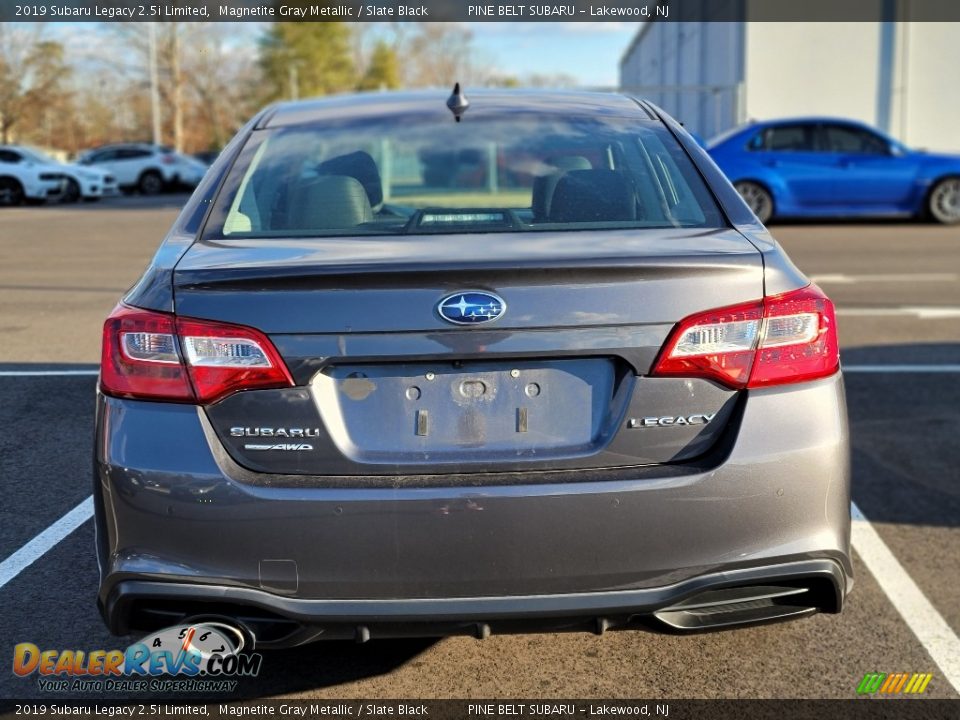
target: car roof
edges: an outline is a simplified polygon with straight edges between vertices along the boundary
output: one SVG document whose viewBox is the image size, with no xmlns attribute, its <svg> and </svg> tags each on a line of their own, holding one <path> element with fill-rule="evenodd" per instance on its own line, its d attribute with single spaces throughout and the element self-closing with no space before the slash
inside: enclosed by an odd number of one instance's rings
<svg viewBox="0 0 960 720">
<path fill-rule="evenodd" d="M 111 149 L 127 148 L 131 148 L 153 150 L 157 150 L 157 147 L 149 143 L 142 143 L 131 142 L 127 143 L 113 143 L 95 147 L 85 150 L 84 153 L 88 153 Z"/>
<path fill-rule="evenodd" d="M 381 92 L 348 94 L 305 100 L 279 103 L 266 111 L 258 124 L 258 129 L 302 124 L 327 120 L 341 120 L 418 115 L 425 119 L 434 116 L 452 117 L 446 106 L 450 91 L 432 90 L 407 92 Z M 656 117 L 634 99 L 621 94 L 583 91 L 533 90 L 500 90 L 463 88 L 470 105 L 463 119 L 478 116 L 546 112 L 570 115 L 597 115 L 638 117 L 656 121 Z"/>
<path fill-rule="evenodd" d="M 796 117 L 777 118 L 763 121 L 759 121 L 753 124 L 758 126 L 765 125 L 794 124 L 807 124 L 830 123 L 854 125 L 864 127 L 870 127 L 869 124 L 859 120 L 833 116 L 800 116 Z"/>
<path fill-rule="evenodd" d="M 26 153 L 38 152 L 43 153 L 43 150 L 29 145 L 17 144 L 5 144 L 0 146 L 0 150 L 4 150 L 8 151 Z"/>
<path fill-rule="evenodd" d="M 880 132 L 868 123 L 854 119 L 831 116 L 797 116 L 763 120 L 751 119 L 720 133 L 709 139 L 707 145 L 710 149 L 718 147 L 749 133 L 771 127 L 801 124 L 837 124 L 854 126 L 871 130 L 876 133 Z"/>
</svg>

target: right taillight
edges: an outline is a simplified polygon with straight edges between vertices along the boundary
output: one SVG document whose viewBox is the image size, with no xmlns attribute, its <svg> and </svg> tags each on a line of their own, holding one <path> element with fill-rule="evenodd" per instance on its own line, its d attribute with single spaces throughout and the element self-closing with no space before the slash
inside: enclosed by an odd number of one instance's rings
<svg viewBox="0 0 960 720">
<path fill-rule="evenodd" d="M 733 388 L 754 388 L 804 381 L 833 374 L 839 367 L 839 350 L 833 304 L 816 285 L 810 285 L 799 290 L 768 297 L 761 301 L 705 312 L 686 318 L 675 327 L 653 369 L 653 376 L 694 376 L 711 378 Z"/>
<path fill-rule="evenodd" d="M 143 310 L 119 305 L 105 322 L 103 336 L 100 388 L 104 394 L 122 397 L 208 404 L 241 390 L 290 387 L 293 381 L 284 363 L 268 338 L 253 328 L 211 321 L 175 317 L 169 314 Z"/>
<path fill-rule="evenodd" d="M 817 285 L 810 285 L 799 290 L 766 298 L 764 302 L 764 326 L 748 387 L 756 387 L 804 381 L 831 375 L 839 369 L 840 359 L 834 305 Z"/>
</svg>

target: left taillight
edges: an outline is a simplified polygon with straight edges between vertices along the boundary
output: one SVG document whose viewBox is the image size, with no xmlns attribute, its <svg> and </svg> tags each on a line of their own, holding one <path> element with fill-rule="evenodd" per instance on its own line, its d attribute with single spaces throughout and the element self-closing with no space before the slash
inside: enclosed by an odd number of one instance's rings
<svg viewBox="0 0 960 720">
<path fill-rule="evenodd" d="M 710 378 L 733 388 L 756 388 L 805 381 L 834 374 L 839 368 L 839 348 L 833 304 L 817 286 L 810 285 L 798 290 L 765 298 L 756 302 L 709 311 L 686 318 L 675 327 L 655 364 L 651 374 L 655 376 L 678 376 Z"/>
<path fill-rule="evenodd" d="M 181 402 L 195 402 L 195 396 L 178 350 L 173 315 L 140 310 L 120 305 L 108 316 L 103 329 L 100 386 L 102 392 L 113 396 Z"/>
<path fill-rule="evenodd" d="M 237 325 L 186 318 L 119 305 L 104 323 L 100 383 L 101 392 L 112 396 L 179 402 L 210 404 L 240 390 L 292 387 L 293 381 L 284 363 L 268 338 L 257 330 Z"/>
</svg>

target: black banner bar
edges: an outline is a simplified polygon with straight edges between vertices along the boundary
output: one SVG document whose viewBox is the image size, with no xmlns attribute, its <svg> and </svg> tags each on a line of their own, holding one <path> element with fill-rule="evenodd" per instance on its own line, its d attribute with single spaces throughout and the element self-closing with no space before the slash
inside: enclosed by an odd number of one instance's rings
<svg viewBox="0 0 960 720">
<path fill-rule="evenodd" d="M 0 21 L 41 22 L 259 22 L 282 21 L 322 22 L 389 22 L 404 21 L 509 22 L 711 21 L 792 22 L 875 21 L 960 22 L 960 2 L 956 0 L 571 0 L 548 3 L 503 2 L 494 0 L 234 0 L 33 0 L 4 0 L 0 5 Z"/>
<path fill-rule="evenodd" d="M 509 700 L 278 700 L 237 702 L 169 701 L 147 699 L 139 702 L 86 702 L 54 699 L 19 701 L 0 700 L 0 717 L 76 718 L 80 720 L 103 720 L 107 718 L 209 718 L 213 720 L 258 720 L 262 718 L 288 718 L 296 720 L 358 720 L 431 718 L 435 720 L 608 720 L 613 717 L 632 720 L 868 720 L 885 718 L 900 720 L 956 720 L 960 711 L 960 700 L 903 700 L 865 697 L 857 700 Z"/>
</svg>

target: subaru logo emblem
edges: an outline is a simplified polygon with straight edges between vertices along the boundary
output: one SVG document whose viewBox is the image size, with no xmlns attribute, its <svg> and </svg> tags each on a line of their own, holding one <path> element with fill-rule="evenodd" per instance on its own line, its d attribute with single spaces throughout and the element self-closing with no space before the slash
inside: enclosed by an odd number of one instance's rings
<svg viewBox="0 0 960 720">
<path fill-rule="evenodd" d="M 465 291 L 446 296 L 437 304 L 437 311 L 441 317 L 449 322 L 460 325 L 468 325 L 486 323 L 495 321 L 503 315 L 506 309 L 506 303 L 497 295 L 481 291 Z"/>
</svg>

